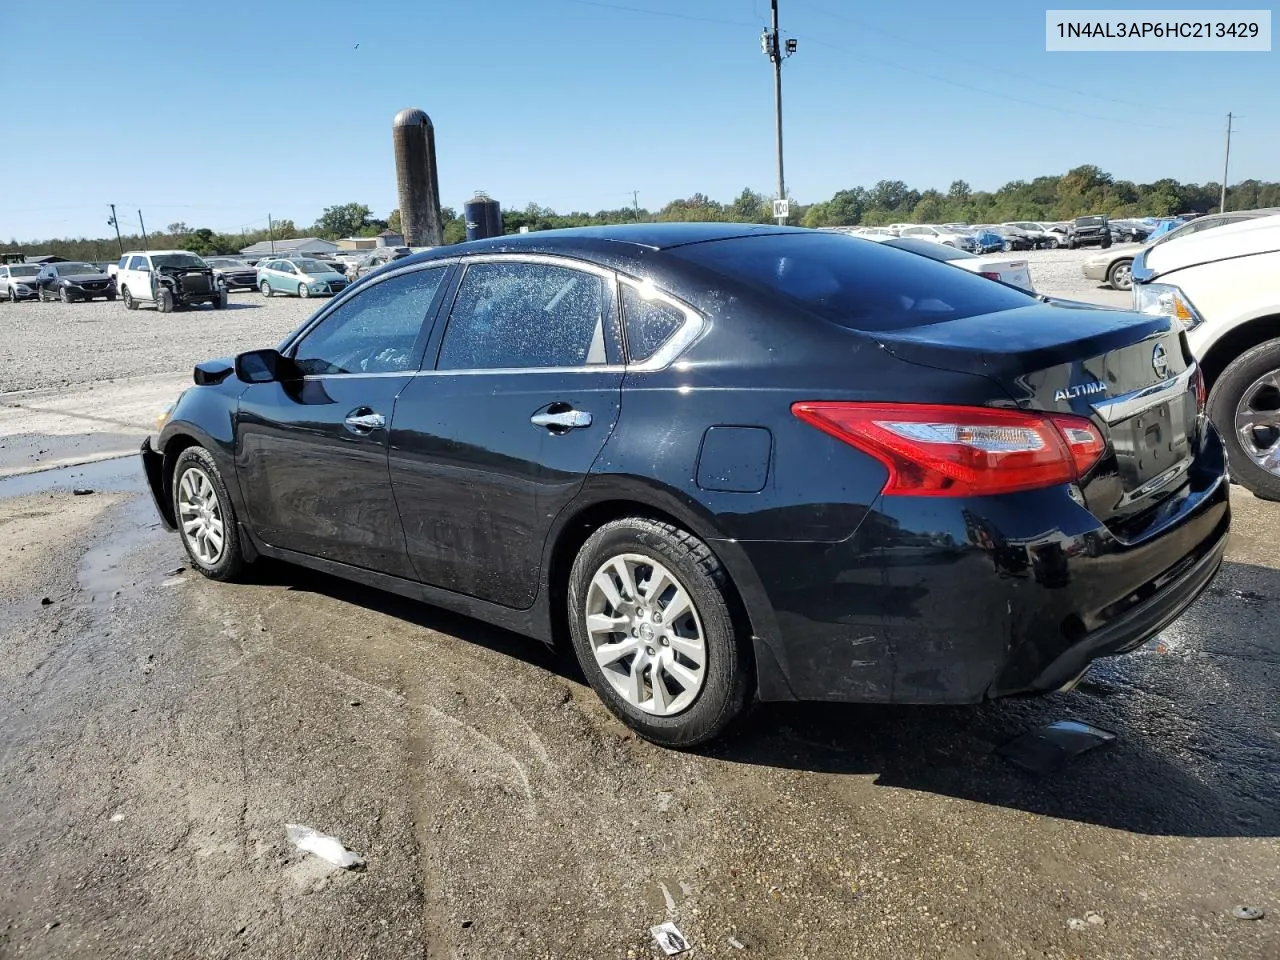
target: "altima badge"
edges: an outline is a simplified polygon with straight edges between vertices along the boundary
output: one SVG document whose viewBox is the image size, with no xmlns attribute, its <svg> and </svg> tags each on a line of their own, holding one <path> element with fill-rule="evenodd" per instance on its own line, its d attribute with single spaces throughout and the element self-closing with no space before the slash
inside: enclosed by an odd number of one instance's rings
<svg viewBox="0 0 1280 960">
<path fill-rule="evenodd" d="M 1065 389 L 1058 390 L 1055 394 L 1055 401 L 1062 401 L 1106 392 L 1107 388 L 1105 383 L 1098 381 L 1088 383 L 1073 385 Z"/>
<path fill-rule="evenodd" d="M 1161 379 L 1165 379 L 1168 372 L 1168 367 L 1167 352 L 1162 344 L 1157 344 L 1154 349 L 1152 357 L 1152 367 L 1157 376 Z"/>
</svg>

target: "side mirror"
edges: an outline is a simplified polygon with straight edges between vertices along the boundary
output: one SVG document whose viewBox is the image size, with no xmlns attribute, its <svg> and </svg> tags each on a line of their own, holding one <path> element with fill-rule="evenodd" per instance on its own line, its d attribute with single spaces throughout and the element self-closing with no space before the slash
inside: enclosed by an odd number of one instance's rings
<svg viewBox="0 0 1280 960">
<path fill-rule="evenodd" d="M 236 376 L 243 382 L 250 384 L 276 382 L 297 378 L 299 374 L 294 363 L 274 349 L 262 349 L 239 354 L 235 357 L 234 366 Z"/>
</svg>

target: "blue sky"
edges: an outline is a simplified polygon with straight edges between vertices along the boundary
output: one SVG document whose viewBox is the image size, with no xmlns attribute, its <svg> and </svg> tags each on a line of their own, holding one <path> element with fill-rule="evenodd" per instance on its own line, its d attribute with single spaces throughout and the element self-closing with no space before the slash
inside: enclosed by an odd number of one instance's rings
<svg viewBox="0 0 1280 960">
<path fill-rule="evenodd" d="M 511 208 L 534 201 L 561 211 L 623 206 L 635 190 L 648 208 L 699 191 L 727 201 L 746 185 L 771 195 L 775 186 L 772 75 L 758 38 L 768 15 L 768 0 L 388 0 L 372 4 L 327 0 L 183 4 L 138 0 L 115 9 L 97 0 L 64 0 L 37 15 L 76 25 L 64 32 L 33 31 L 30 44 L 4 43 L 0 79 L 10 96 L 31 106 L 8 111 L 0 152 L 0 237 L 106 235 L 107 202 L 116 202 L 126 223 L 140 206 L 151 229 L 177 220 L 225 231 L 265 224 L 267 213 L 309 225 L 326 205 L 360 200 L 384 217 L 396 204 L 390 123 L 399 108 L 421 106 L 435 122 L 443 201 L 457 208 L 479 188 Z M 978 189 L 1095 162 L 1119 178 L 1215 181 L 1221 177 L 1225 113 L 1241 115 L 1232 146 L 1231 180 L 1280 178 L 1277 53 L 1045 53 L 1044 9 L 1064 3 L 781 0 L 783 31 L 800 45 L 783 70 L 788 192 L 803 202 L 825 199 L 836 190 L 888 178 L 922 189 L 962 178 Z M 1164 1 L 1144 6 L 1206 8 Z M 33 125 L 15 137 L 22 117 Z"/>
</svg>

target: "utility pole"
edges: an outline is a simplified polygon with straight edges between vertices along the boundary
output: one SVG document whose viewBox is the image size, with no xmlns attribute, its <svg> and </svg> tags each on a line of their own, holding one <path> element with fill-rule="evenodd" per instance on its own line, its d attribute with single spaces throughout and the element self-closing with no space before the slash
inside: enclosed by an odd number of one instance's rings
<svg viewBox="0 0 1280 960">
<path fill-rule="evenodd" d="M 123 247 L 122 240 L 117 220 L 115 205 L 113 202 L 110 206 L 112 213 L 108 223 L 114 227 L 116 232 L 119 251 L 119 255 L 123 257 Z"/>
<path fill-rule="evenodd" d="M 141 229 L 144 241 L 144 247 L 148 249 L 150 245 L 140 209 L 139 208 L 138 215 Z"/>
<path fill-rule="evenodd" d="M 274 256 L 275 252 L 273 220 L 271 214 L 268 214 L 269 234 L 271 252 Z"/>
<path fill-rule="evenodd" d="M 639 223 L 640 217 L 640 213 L 638 203 L 638 190 L 632 190 L 633 198 L 633 205 L 635 213 L 635 221 Z"/>
<path fill-rule="evenodd" d="M 1229 164 L 1230 145 L 1232 130 L 1232 119 L 1233 115 L 1229 112 L 1227 116 L 1226 141 L 1226 147 L 1224 161 L 1224 171 L 1221 189 L 1220 207 L 1219 212 L 1226 212 L 1227 183 Z"/>
<path fill-rule="evenodd" d="M 762 50 L 773 63 L 774 75 L 776 142 L 778 185 L 778 193 L 774 205 L 774 215 L 780 224 L 786 224 L 789 212 L 789 207 L 785 184 L 783 157 L 781 68 L 783 59 L 794 54 L 797 48 L 797 41 L 793 39 L 786 40 L 784 45 L 780 38 L 778 0 L 771 0 L 771 30 L 765 30 L 761 38 Z"/>
</svg>

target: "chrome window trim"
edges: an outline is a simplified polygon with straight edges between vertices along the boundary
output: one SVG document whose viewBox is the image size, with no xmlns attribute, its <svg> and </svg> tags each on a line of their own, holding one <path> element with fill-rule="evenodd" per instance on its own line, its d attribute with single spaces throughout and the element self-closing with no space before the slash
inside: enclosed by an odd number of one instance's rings
<svg viewBox="0 0 1280 960">
<path fill-rule="evenodd" d="M 707 324 L 703 315 L 687 304 L 664 291 L 655 289 L 647 298 L 661 301 L 681 312 L 685 318 L 684 324 L 673 333 L 653 355 L 643 361 L 627 364 L 628 371 L 649 372 L 664 369 L 677 359 L 704 331 Z M 629 285 L 639 292 L 646 286 L 646 282 L 619 275 L 620 284 Z M 626 312 L 622 312 L 622 325 L 624 336 L 626 336 Z M 619 309 L 623 310 L 622 301 L 619 295 Z"/>
<path fill-rule="evenodd" d="M 464 370 L 438 370 L 432 369 L 364 374 L 314 374 L 305 376 L 304 380 L 321 380 L 330 378 L 424 376 L 471 376 L 486 375 L 653 372 L 665 369 L 702 335 L 707 325 L 705 317 L 692 307 L 670 294 L 655 287 L 651 290 L 647 281 L 622 274 L 611 268 L 589 261 L 566 255 L 535 253 L 500 252 L 453 256 L 426 261 L 391 270 L 376 279 L 375 284 L 406 273 L 456 264 L 464 266 L 474 263 L 495 262 L 539 263 L 593 274 L 612 284 L 625 348 L 625 316 L 622 312 L 621 285 L 627 284 L 650 299 L 657 299 L 680 311 L 686 320 L 651 357 L 636 363 L 585 365 L 562 367 L 479 368 Z M 331 313 L 356 294 L 353 283 L 316 314 L 308 324 L 283 342 L 278 349 L 283 353 L 292 348 Z M 448 313 L 445 317 L 447 334 Z"/>
<path fill-rule="evenodd" d="M 1109 424 L 1115 424 L 1160 403 L 1173 399 L 1189 391 L 1192 379 L 1195 375 L 1198 365 L 1194 363 L 1188 366 L 1186 370 L 1169 379 L 1133 392 L 1091 404 L 1094 410 Z"/>
</svg>

